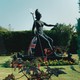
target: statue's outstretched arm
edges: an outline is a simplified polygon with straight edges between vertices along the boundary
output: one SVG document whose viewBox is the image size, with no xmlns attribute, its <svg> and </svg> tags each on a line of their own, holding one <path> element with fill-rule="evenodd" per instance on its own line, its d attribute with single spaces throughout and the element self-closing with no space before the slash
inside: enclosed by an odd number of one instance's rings
<svg viewBox="0 0 80 80">
<path fill-rule="evenodd" d="M 48 24 L 44 23 L 45 26 L 53 27 L 54 26 L 55 27 L 57 25 Z"/>
</svg>

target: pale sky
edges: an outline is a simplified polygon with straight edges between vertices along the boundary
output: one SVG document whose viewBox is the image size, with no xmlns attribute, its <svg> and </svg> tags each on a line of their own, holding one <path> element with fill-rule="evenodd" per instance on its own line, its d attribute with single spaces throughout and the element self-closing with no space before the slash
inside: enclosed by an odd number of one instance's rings
<svg viewBox="0 0 80 80">
<path fill-rule="evenodd" d="M 79 0 L 0 0 L 0 26 L 2 26 L 8 29 L 10 28 L 11 30 L 18 31 L 26 30 L 30 30 L 32 29 L 33 21 L 32 15 L 30 14 L 31 10 L 33 12 L 35 12 L 36 8 L 37 9 L 41 12 L 42 16 L 42 19 L 41 20 L 47 23 L 53 24 L 60 23 L 70 24 L 75 25 L 77 22 L 78 17 L 79 19 L 79 6 L 78 4 Z M 44 27 L 45 29 L 49 29 L 50 28 Z"/>
</svg>

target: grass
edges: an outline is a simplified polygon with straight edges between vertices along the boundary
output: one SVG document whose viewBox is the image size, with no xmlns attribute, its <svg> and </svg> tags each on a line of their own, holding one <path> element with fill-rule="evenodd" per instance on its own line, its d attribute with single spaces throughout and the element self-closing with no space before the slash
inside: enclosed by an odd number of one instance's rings
<svg viewBox="0 0 80 80">
<path fill-rule="evenodd" d="M 52 75 L 51 79 L 54 80 L 80 80 L 80 75 L 79 71 L 80 73 L 80 69 L 78 65 L 73 65 L 76 70 L 77 71 L 75 71 L 70 68 L 72 66 L 69 65 L 67 66 L 52 66 L 50 67 L 57 68 L 64 68 L 65 69 L 64 72 L 68 73 L 66 74 L 62 74 L 58 76 L 60 77 L 57 77 L 53 75 Z M 6 61 L 12 59 L 8 56 L 0 56 L 0 79 L 1 80 L 7 76 L 9 74 L 13 73 L 17 79 L 18 78 L 20 77 L 24 74 L 21 73 L 18 73 L 18 70 L 15 71 L 11 68 L 7 68 L 1 67 L 2 64 Z M 19 79 L 17 80 L 27 80 L 25 76 Z M 73 58 L 78 59 L 77 55 L 73 55 Z M 44 67 L 42 67 L 40 68 L 44 70 Z"/>
</svg>

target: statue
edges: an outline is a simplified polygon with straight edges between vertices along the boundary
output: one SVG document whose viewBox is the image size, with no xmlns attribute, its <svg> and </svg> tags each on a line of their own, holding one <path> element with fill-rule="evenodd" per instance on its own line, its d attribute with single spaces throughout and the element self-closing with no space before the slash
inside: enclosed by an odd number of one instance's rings
<svg viewBox="0 0 80 80">
<path fill-rule="evenodd" d="M 43 26 L 45 25 L 46 26 L 50 26 L 48 27 L 52 26 L 56 27 L 58 25 L 47 24 L 44 22 L 40 20 L 42 16 L 40 12 L 39 12 L 37 8 L 35 11 L 35 15 L 36 21 L 35 19 L 33 24 L 32 31 L 34 35 L 35 33 L 35 27 L 36 29 L 36 35 L 37 35 L 45 40 L 46 43 L 47 41 L 47 45 L 48 44 L 50 49 L 53 50 L 53 40 L 43 32 Z"/>
</svg>

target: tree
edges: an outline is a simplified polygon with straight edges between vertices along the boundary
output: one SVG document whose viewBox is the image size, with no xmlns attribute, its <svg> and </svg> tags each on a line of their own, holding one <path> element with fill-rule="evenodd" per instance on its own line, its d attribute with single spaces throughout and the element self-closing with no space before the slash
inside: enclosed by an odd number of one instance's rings
<svg viewBox="0 0 80 80">
<path fill-rule="evenodd" d="M 70 44 L 72 37 L 73 32 L 74 34 L 74 28 L 73 30 L 74 26 L 72 26 L 69 24 L 70 25 L 62 24 L 58 24 L 58 26 L 54 28 L 51 29 L 52 32 L 53 30 L 56 35 L 55 37 L 57 40 L 58 41 L 57 44 L 58 46 L 62 46 L 67 47 L 67 50 L 68 48 L 70 45 Z M 56 38 L 56 37 L 57 37 L 58 38 Z"/>
<path fill-rule="evenodd" d="M 9 31 L 5 28 L 1 26 L 0 27 L 0 32 L 6 32 Z"/>
</svg>

